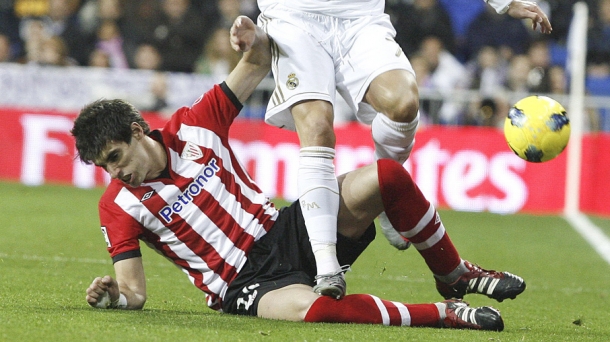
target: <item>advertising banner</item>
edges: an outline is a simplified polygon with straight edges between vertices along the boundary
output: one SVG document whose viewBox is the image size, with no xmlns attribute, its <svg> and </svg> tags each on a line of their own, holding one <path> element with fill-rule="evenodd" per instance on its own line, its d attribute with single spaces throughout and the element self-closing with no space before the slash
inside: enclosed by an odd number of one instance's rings
<svg viewBox="0 0 610 342">
<path fill-rule="evenodd" d="M 519 158 L 508 148 L 501 130 L 493 128 L 469 127 L 426 126 L 420 129 L 417 135 L 415 148 L 405 166 L 428 199 L 438 207 L 464 211 L 484 211 L 507 214 L 519 212 L 542 213 L 561 213 L 564 207 L 566 167 L 566 152 L 546 163 L 529 163 Z M 70 132 L 77 113 L 15 109 L 0 109 L 0 128 L 3 133 L 0 139 L 0 180 L 18 181 L 33 186 L 48 183 L 68 184 L 84 188 L 103 186 L 109 181 L 108 175 L 102 170 L 91 165 L 84 165 L 78 160 Z M 235 151 L 259 186 L 272 198 L 297 199 L 296 175 L 298 165 L 299 145 L 296 133 L 272 127 L 260 121 L 237 119 L 231 130 L 231 140 Z M 586 135 L 583 144 L 583 156 L 580 204 L 582 211 L 602 215 L 610 215 L 610 166 L 610 134 Z M 373 161 L 373 146 L 369 127 L 356 123 L 336 127 L 337 140 L 335 164 L 337 173 L 341 174 Z M 153 128 L 162 127 L 165 119 L 153 114 L 144 114 Z"/>
</svg>

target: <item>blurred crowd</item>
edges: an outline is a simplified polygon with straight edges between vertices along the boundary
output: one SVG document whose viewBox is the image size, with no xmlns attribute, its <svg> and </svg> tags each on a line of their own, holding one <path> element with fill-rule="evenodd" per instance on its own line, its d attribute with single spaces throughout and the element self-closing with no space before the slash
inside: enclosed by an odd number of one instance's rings
<svg viewBox="0 0 610 342">
<path fill-rule="evenodd" d="M 543 35 L 531 29 L 532 23 L 497 14 L 481 0 L 386 0 L 386 11 L 391 17 L 397 32 L 396 39 L 412 62 L 422 91 L 433 90 L 442 98 L 422 101 L 422 117 L 430 123 L 499 126 L 501 118 L 498 113 L 506 112 L 507 100 L 497 95 L 506 92 L 565 94 L 568 86 L 566 77 L 567 39 L 574 1 L 558 0 L 539 0 L 539 5 L 548 14 L 553 26 L 553 34 Z M 0 0 L 0 63 L 13 63 L 64 66 L 76 65 L 104 68 L 154 70 L 160 72 L 178 72 L 222 76 L 234 67 L 241 56 L 230 48 L 228 30 L 235 17 L 242 14 L 255 20 L 259 13 L 256 0 Z M 610 66 L 610 0 L 583 0 L 588 4 L 590 17 L 588 33 L 587 78 L 599 80 L 601 85 L 588 90 L 594 95 L 610 95 Z M 441 96 L 456 90 L 476 90 L 481 94 L 478 102 L 469 104 Z M 593 112 L 589 124 L 593 130 L 601 123 Z M 163 83 L 160 77 L 158 91 L 163 93 Z M 160 101 L 151 110 L 163 108 Z"/>
<path fill-rule="evenodd" d="M 245 14 L 256 20 L 257 9 L 255 1 L 227 0 L 59 0 L 0 0 L 0 61 L 49 65 L 74 65 L 100 67 L 144 69 L 177 72 L 224 73 L 232 67 L 239 56 L 231 50 L 228 41 L 228 29 L 236 15 Z"/>
</svg>

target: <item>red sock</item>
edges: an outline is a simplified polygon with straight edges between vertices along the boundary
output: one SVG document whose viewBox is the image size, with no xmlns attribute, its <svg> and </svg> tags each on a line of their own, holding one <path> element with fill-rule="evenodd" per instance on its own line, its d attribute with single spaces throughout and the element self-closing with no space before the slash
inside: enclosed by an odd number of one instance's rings
<svg viewBox="0 0 610 342">
<path fill-rule="evenodd" d="M 394 228 L 410 240 L 422 256 L 432 272 L 437 275 L 447 275 L 460 265 L 461 259 L 455 247 L 446 232 L 438 214 L 432 204 L 427 200 L 404 167 L 397 162 L 387 159 L 381 159 L 377 161 L 378 171 L 378 176 L 383 204 L 387 215 Z"/>
<path fill-rule="evenodd" d="M 305 318 L 305 322 L 349 323 L 374 324 L 379 324 L 397 326 L 419 326 L 438 327 L 440 320 L 438 309 L 435 304 L 407 304 L 389 301 L 380 299 L 372 295 L 364 294 L 354 294 L 346 296 L 340 300 L 336 300 L 330 297 L 323 296 L 315 301 L 307 313 Z"/>
</svg>

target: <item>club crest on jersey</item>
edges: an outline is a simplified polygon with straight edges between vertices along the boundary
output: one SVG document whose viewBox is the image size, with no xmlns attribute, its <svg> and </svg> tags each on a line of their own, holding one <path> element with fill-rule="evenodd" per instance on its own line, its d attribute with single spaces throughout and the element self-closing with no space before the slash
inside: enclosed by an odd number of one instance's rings
<svg viewBox="0 0 610 342">
<path fill-rule="evenodd" d="M 202 157 L 203 155 L 202 151 L 201 151 L 200 147 L 193 143 L 187 141 L 187 142 L 182 152 L 181 157 L 182 159 L 189 160 L 196 160 Z"/>
<path fill-rule="evenodd" d="M 292 73 L 288 75 L 288 79 L 286 83 L 286 85 L 289 90 L 293 90 L 299 85 L 299 81 L 295 74 L 293 73 Z"/>
</svg>

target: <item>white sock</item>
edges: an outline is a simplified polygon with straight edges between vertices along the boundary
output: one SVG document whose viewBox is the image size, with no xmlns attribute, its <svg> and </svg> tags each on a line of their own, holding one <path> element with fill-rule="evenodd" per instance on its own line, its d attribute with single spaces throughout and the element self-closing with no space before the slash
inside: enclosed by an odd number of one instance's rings
<svg viewBox="0 0 610 342">
<path fill-rule="evenodd" d="M 300 159 L 298 175 L 298 188 L 299 198 L 303 215 L 316 261 L 318 275 L 337 272 L 340 268 L 336 255 L 337 219 L 339 204 L 339 189 L 333 162 L 335 150 L 330 147 L 305 147 L 300 150 Z"/>
<path fill-rule="evenodd" d="M 414 145 L 415 135 L 419 122 L 419 111 L 416 117 L 412 122 L 406 123 L 393 121 L 383 114 L 377 114 L 373 120 L 371 126 L 373 140 L 375 144 L 375 160 L 386 158 L 392 159 L 402 164 L 408 159 Z"/>
</svg>

